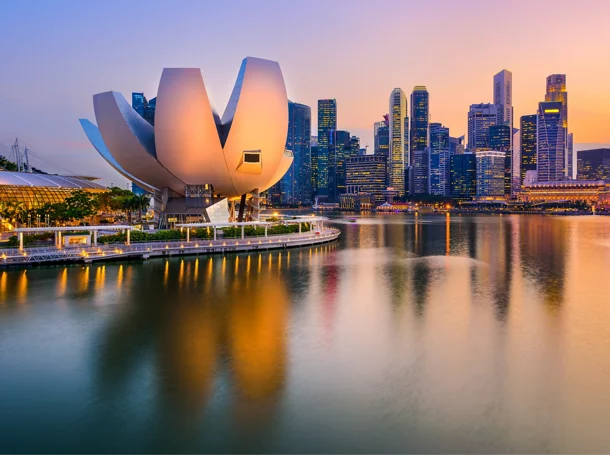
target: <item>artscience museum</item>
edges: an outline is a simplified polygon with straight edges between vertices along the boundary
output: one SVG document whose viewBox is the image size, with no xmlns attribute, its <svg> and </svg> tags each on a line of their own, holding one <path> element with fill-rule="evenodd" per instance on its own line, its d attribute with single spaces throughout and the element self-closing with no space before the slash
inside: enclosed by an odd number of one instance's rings
<svg viewBox="0 0 610 455">
<path fill-rule="evenodd" d="M 156 211 L 161 225 L 166 225 L 169 220 L 183 222 L 210 221 L 242 221 L 257 220 L 260 203 L 260 194 L 278 181 L 288 170 L 293 160 L 292 152 L 285 150 L 288 124 L 288 101 L 281 69 L 277 62 L 249 57 L 243 60 L 235 85 L 223 115 L 219 116 L 211 106 L 200 70 L 196 68 L 167 68 L 163 70 L 157 95 L 153 126 L 135 111 L 122 94 L 112 91 L 100 93 L 93 96 L 94 111 L 97 125 L 88 120 L 80 119 L 81 125 L 94 147 L 111 166 L 129 180 L 154 194 Z"/>
</svg>

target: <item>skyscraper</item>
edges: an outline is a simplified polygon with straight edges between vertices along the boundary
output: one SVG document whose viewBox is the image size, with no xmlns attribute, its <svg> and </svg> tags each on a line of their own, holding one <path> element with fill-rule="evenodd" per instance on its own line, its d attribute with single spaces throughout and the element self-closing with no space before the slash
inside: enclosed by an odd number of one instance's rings
<svg viewBox="0 0 610 455">
<path fill-rule="evenodd" d="M 329 155 L 329 167 L 328 200 L 332 202 L 338 202 L 340 194 L 346 193 L 346 169 L 345 165 L 346 159 L 350 158 L 351 153 L 350 140 L 350 133 L 347 131 L 336 131 L 332 138 L 334 146 L 330 148 L 331 152 Z"/>
<path fill-rule="evenodd" d="M 450 196 L 450 156 L 449 133 L 449 128 L 445 127 L 440 123 L 430 123 L 429 126 L 430 131 L 429 148 L 429 193 L 433 195 L 446 196 Z"/>
<path fill-rule="evenodd" d="M 539 182 L 549 182 L 562 180 L 566 178 L 565 165 L 566 137 L 563 119 L 563 111 L 561 102 L 540 102 L 537 117 L 537 178 Z"/>
<path fill-rule="evenodd" d="M 469 152 L 465 153 L 451 155 L 451 198 L 458 200 L 472 200 L 476 195 L 476 158 L 474 153 Z"/>
<path fill-rule="evenodd" d="M 564 136 L 565 136 L 562 142 L 564 148 L 563 151 L 563 157 L 564 175 L 569 178 L 573 178 L 573 171 L 574 167 L 573 156 L 569 153 L 568 144 L 568 95 L 566 85 L 566 74 L 552 74 L 546 78 L 546 87 L 545 102 L 560 102 L 561 104 L 562 127 Z"/>
<path fill-rule="evenodd" d="M 504 198 L 505 155 L 502 151 L 480 151 L 476 152 L 476 197 L 480 200 L 496 200 Z"/>
<path fill-rule="evenodd" d="M 518 188 L 517 182 L 513 177 L 516 168 L 518 171 L 519 163 L 516 159 L 513 140 L 513 126 L 512 85 L 512 73 L 507 70 L 502 70 L 494 76 L 493 85 L 493 90 L 494 102 L 498 107 L 498 117 L 497 124 L 508 127 L 508 139 L 509 143 L 506 148 L 505 181 L 505 193 L 507 197 L 511 197 Z M 493 145 L 491 149 L 498 150 Z"/>
<path fill-rule="evenodd" d="M 506 124 L 491 125 L 489 129 L 490 141 L 490 150 L 499 151 L 505 154 L 505 196 L 509 198 L 512 194 L 512 161 L 511 146 L 512 128 Z"/>
<path fill-rule="evenodd" d="M 368 155 L 354 158 L 350 158 L 346 160 L 346 191 L 349 193 L 357 193 L 362 192 L 372 194 L 379 205 L 384 202 L 385 179 L 386 157 L 381 155 Z"/>
<path fill-rule="evenodd" d="M 386 114 L 383 121 L 375 122 L 374 125 L 374 154 L 384 156 L 387 158 L 389 154 L 389 116 Z"/>
<path fill-rule="evenodd" d="M 145 117 L 145 111 L 148 106 L 148 102 L 146 98 L 142 92 L 132 92 L 132 107 L 140 116 Z"/>
<path fill-rule="evenodd" d="M 292 165 L 288 171 L 277 184 L 281 184 L 281 204 L 304 204 L 311 201 L 311 150 L 310 146 L 311 132 L 311 110 L 309 106 L 289 101 L 288 106 L 289 119 L 286 149 L 292 151 L 294 156 Z"/>
<path fill-rule="evenodd" d="M 317 162 L 318 170 L 317 195 L 324 197 L 328 197 L 329 191 L 329 156 L 334 155 L 333 146 L 333 136 L 337 127 L 337 107 L 335 99 L 323 99 L 318 101 L 318 158 Z"/>
<path fill-rule="evenodd" d="M 428 181 L 429 167 L 428 131 L 429 121 L 429 94 L 425 86 L 415 86 L 411 95 L 411 116 L 410 139 L 410 147 L 411 157 L 410 162 L 413 168 L 413 180 L 412 187 L 415 194 L 423 194 L 428 193 L 429 187 Z"/>
<path fill-rule="evenodd" d="M 498 124 L 498 108 L 495 104 L 485 103 L 479 104 L 471 104 L 468 115 L 468 149 L 474 152 L 486 150 L 490 150 L 490 141 L 489 130 L 490 126 Z"/>
<path fill-rule="evenodd" d="M 578 169 L 577 178 L 580 180 L 604 180 L 610 182 L 610 148 L 598 149 L 582 150 L 578 152 L 578 156 L 577 165 Z"/>
<path fill-rule="evenodd" d="M 351 136 L 350 141 L 350 158 L 356 157 L 360 155 L 360 138 L 356 136 Z"/>
<path fill-rule="evenodd" d="M 317 136 L 312 136 L 310 141 L 311 147 L 311 196 L 312 200 L 318 194 L 318 190 L 317 186 L 319 181 L 318 170 L 318 147 Z"/>
<path fill-rule="evenodd" d="M 405 193 L 405 158 L 408 142 L 405 142 L 405 138 L 409 139 L 404 127 L 407 121 L 407 99 L 401 88 L 395 88 L 390 95 L 389 106 L 389 136 L 390 140 L 389 157 L 387 165 L 387 183 L 389 187 L 393 187 L 398 193 L 398 197 L 404 197 Z"/>
<path fill-rule="evenodd" d="M 465 152 L 464 143 L 464 137 L 463 135 L 459 137 L 450 137 L 449 140 L 450 155 L 453 156 L 453 155 L 462 154 Z"/>
<path fill-rule="evenodd" d="M 521 151 L 520 155 L 521 161 L 521 179 L 520 183 L 522 186 L 527 171 L 536 171 L 537 167 L 537 156 L 536 152 L 537 142 L 537 115 L 526 115 L 521 117 L 520 122 L 520 143 Z"/>
</svg>

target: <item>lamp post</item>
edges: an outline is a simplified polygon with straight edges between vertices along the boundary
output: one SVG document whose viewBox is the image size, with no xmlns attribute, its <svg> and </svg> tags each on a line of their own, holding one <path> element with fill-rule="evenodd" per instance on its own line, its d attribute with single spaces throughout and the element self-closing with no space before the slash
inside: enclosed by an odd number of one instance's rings
<svg viewBox="0 0 610 455">
<path fill-rule="evenodd" d="M 37 219 L 37 227 L 40 227 L 40 222 L 41 218 L 40 214 L 38 214 L 36 215 Z"/>
<path fill-rule="evenodd" d="M 31 213 L 28 213 L 28 217 L 27 215 L 28 221 L 28 228 L 32 227 L 31 226 Z"/>
</svg>

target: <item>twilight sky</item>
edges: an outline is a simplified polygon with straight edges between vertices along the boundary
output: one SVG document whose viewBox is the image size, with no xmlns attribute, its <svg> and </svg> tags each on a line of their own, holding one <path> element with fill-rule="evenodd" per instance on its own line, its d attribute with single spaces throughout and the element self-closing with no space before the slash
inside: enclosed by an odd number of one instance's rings
<svg viewBox="0 0 610 455">
<path fill-rule="evenodd" d="M 200 67 L 213 105 L 222 113 L 245 55 L 279 60 L 291 100 L 311 105 L 314 130 L 318 98 L 337 98 L 339 127 L 359 136 L 373 148 L 372 124 L 387 112 L 389 94 L 394 87 L 400 87 L 409 95 L 414 85 L 426 85 L 429 91 L 431 119 L 449 126 L 454 137 L 466 133 L 468 104 L 492 101 L 492 76 L 504 67 L 513 73 L 515 119 L 534 112 L 545 91 L 545 76 L 554 73 L 567 73 L 569 97 L 569 126 L 579 150 L 610 142 L 610 0 L 394 0 L 374 1 L 344 0 L 166 1 L 78 0 L 0 1 L 3 34 L 0 40 L 0 155 L 18 137 L 34 151 L 33 164 L 53 173 L 100 175 L 104 183 L 125 186 L 125 180 L 113 171 L 90 146 L 77 121 L 81 116 L 94 120 L 91 95 L 106 90 L 120 91 L 130 100 L 132 91 L 144 91 L 148 98 L 154 97 L 163 67 Z"/>
</svg>

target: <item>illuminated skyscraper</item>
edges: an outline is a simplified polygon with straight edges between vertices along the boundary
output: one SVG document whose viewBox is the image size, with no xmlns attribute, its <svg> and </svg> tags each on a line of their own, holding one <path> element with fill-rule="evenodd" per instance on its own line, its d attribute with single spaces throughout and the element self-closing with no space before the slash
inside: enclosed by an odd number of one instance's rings
<svg viewBox="0 0 610 455">
<path fill-rule="evenodd" d="M 361 192 L 373 194 L 378 205 L 384 203 L 384 196 L 383 192 L 386 188 L 385 181 L 386 158 L 381 155 L 369 155 L 367 156 L 361 156 L 346 160 L 346 191 L 349 193 L 357 193 Z"/>
<path fill-rule="evenodd" d="M 318 190 L 317 185 L 319 180 L 318 173 L 318 149 L 317 136 L 312 136 L 310 144 L 311 144 L 311 196 L 313 201 L 314 196 L 318 194 Z"/>
<path fill-rule="evenodd" d="M 523 185 L 526 171 L 536 171 L 537 167 L 536 153 L 537 141 L 537 115 L 527 115 L 520 118 L 520 143 L 521 151 L 520 155 L 521 161 L 521 180 L 520 184 Z"/>
<path fill-rule="evenodd" d="M 566 136 L 564 126 L 562 104 L 561 102 L 540 102 L 537 117 L 537 180 L 540 182 L 549 182 L 562 180 L 566 178 L 565 167 Z"/>
<path fill-rule="evenodd" d="M 574 159 L 568 148 L 568 95 L 566 85 L 566 74 L 552 74 L 546 78 L 546 87 L 545 102 L 561 102 L 561 107 L 562 125 L 564 137 L 563 141 L 564 171 L 564 175 L 569 178 L 573 178 L 574 164 Z"/>
<path fill-rule="evenodd" d="M 508 124 L 491 125 L 489 129 L 490 139 L 490 149 L 505 153 L 505 196 L 510 198 L 512 191 L 512 164 L 511 143 L 512 129 Z"/>
<path fill-rule="evenodd" d="M 429 150 L 428 146 L 429 106 L 429 94 L 425 86 L 415 86 L 411 96 L 411 116 L 410 139 L 411 163 L 413 169 L 412 173 L 413 179 L 412 187 L 415 194 L 423 194 L 428 193 L 429 189 L 428 177 L 429 173 Z"/>
<path fill-rule="evenodd" d="M 408 143 L 408 135 L 406 131 L 405 125 L 408 125 L 407 108 L 407 99 L 401 88 L 395 88 L 390 95 L 389 106 L 389 136 L 390 140 L 389 153 L 390 153 L 387 168 L 387 184 L 398 192 L 399 197 L 405 196 L 405 177 L 406 155 Z"/>
<path fill-rule="evenodd" d="M 350 141 L 350 158 L 356 157 L 360 155 L 360 138 L 356 136 L 351 136 Z"/>
<path fill-rule="evenodd" d="M 429 127 L 430 131 L 429 148 L 429 193 L 433 195 L 450 196 L 450 156 L 449 133 L 449 128 L 445 127 L 439 123 L 430 123 Z"/>
<path fill-rule="evenodd" d="M 604 180 L 610 183 L 610 148 L 604 148 L 600 149 L 582 150 L 578 152 L 577 168 L 578 166 L 577 178 L 580 180 Z"/>
<path fill-rule="evenodd" d="M 388 157 L 389 153 L 389 116 L 385 115 L 383 121 L 377 122 L 374 123 L 374 154 L 377 155 Z"/>
<path fill-rule="evenodd" d="M 505 192 L 507 197 L 511 197 L 518 189 L 518 180 L 516 180 L 516 173 L 519 167 L 519 163 L 517 157 L 518 153 L 515 153 L 513 141 L 513 126 L 512 85 L 512 73 L 507 70 L 503 70 L 494 76 L 493 85 L 493 92 L 494 102 L 498 108 L 497 124 L 508 127 L 508 139 L 509 143 L 506 148 L 505 181 Z M 498 150 L 492 144 L 491 149 Z"/>
<path fill-rule="evenodd" d="M 318 100 L 318 158 L 317 162 L 318 170 L 317 195 L 324 197 L 328 197 L 329 193 L 329 156 L 335 154 L 331 147 L 334 147 L 332 137 L 337 129 L 337 107 L 335 99 Z"/>
<path fill-rule="evenodd" d="M 504 184 L 505 162 L 505 153 L 498 151 L 480 151 L 476 152 L 476 197 L 480 200 L 496 200 L 504 198 Z"/>
<path fill-rule="evenodd" d="M 331 138 L 332 142 L 330 149 L 328 171 L 329 176 L 328 191 L 328 200 L 331 202 L 339 202 L 339 195 L 345 193 L 346 177 L 346 170 L 345 163 L 346 159 L 350 158 L 351 153 L 350 140 L 350 133 L 347 131 L 336 131 Z"/>
<path fill-rule="evenodd" d="M 476 195 L 476 158 L 474 153 L 469 152 L 465 153 L 451 155 L 451 197 L 457 200 L 472 200 Z"/>
<path fill-rule="evenodd" d="M 485 103 L 471 105 L 468 114 L 468 148 L 473 152 L 488 150 L 490 149 L 490 141 L 489 130 L 490 126 L 498 124 L 498 108 L 495 104 Z"/>
</svg>

